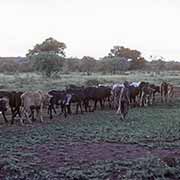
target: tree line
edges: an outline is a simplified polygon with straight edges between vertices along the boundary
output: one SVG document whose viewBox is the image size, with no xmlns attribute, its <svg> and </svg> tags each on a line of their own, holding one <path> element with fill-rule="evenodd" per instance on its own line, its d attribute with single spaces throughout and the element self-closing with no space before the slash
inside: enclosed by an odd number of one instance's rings
<svg viewBox="0 0 180 180">
<path fill-rule="evenodd" d="M 104 74 L 117 74 L 123 71 L 132 70 L 140 70 L 157 71 L 155 72 L 166 70 L 180 70 L 180 62 L 166 62 L 161 58 L 150 62 L 145 59 L 142 55 L 140 51 L 127 48 L 123 46 L 115 46 L 108 52 L 106 56 L 97 60 L 94 58 L 89 56 L 85 56 L 82 58 L 66 57 L 65 50 L 67 47 L 65 43 L 57 41 L 56 39 L 50 37 L 46 39 L 40 44 L 36 44 L 33 48 L 28 50 L 25 58 L 17 57 L 19 58 L 0 58 L 0 68 L 1 72 L 7 71 L 8 72 L 17 72 L 15 71 L 24 72 L 33 72 L 35 71 L 40 72 L 46 76 L 49 77 L 59 72 L 69 73 L 70 72 L 83 72 L 90 76 L 94 72 L 100 72 Z"/>
</svg>

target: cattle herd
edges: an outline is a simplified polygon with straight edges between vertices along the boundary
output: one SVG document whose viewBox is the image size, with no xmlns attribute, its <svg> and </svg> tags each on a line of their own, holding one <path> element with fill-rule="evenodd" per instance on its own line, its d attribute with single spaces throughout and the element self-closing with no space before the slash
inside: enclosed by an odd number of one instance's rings
<svg viewBox="0 0 180 180">
<path fill-rule="evenodd" d="M 16 116 L 19 116 L 20 122 L 23 126 L 25 119 L 30 123 L 38 119 L 43 123 L 43 109 L 47 109 L 47 113 L 49 114 L 49 118 L 52 119 L 53 115 L 57 113 L 57 109 L 61 109 L 60 115 L 61 114 L 66 117 L 68 115 L 72 114 L 72 110 L 71 105 L 75 103 L 76 109 L 76 113 L 81 112 L 91 112 L 95 111 L 97 107 L 97 103 L 99 103 L 102 110 L 107 103 L 109 107 L 117 112 L 120 116 L 124 120 L 128 112 L 129 107 L 141 107 L 151 105 L 156 102 L 156 94 L 160 93 L 161 98 L 161 102 L 167 102 L 173 99 L 174 93 L 174 89 L 173 85 L 166 82 L 162 82 L 159 86 L 145 82 L 130 82 L 126 81 L 121 84 L 115 84 L 111 86 L 103 85 L 94 86 L 88 87 L 78 87 L 74 85 L 70 85 L 64 90 L 52 90 L 46 93 L 41 91 L 31 92 L 4 91 L 0 91 L 0 111 L 4 119 L 5 123 L 9 123 L 6 116 L 7 111 L 10 110 L 11 112 L 11 124 L 13 124 Z"/>
</svg>

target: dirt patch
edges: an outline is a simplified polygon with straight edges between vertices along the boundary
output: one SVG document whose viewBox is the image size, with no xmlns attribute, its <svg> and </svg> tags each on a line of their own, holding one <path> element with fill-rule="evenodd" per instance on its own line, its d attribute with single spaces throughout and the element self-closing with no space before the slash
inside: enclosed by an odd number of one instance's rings
<svg viewBox="0 0 180 180">
<path fill-rule="evenodd" d="M 124 160 L 135 160 L 141 158 L 147 158 L 153 156 L 163 159 L 167 157 L 176 158 L 180 158 L 180 149 L 173 150 L 163 149 L 151 149 L 143 147 L 139 145 L 133 144 L 129 144 L 107 143 L 85 143 L 81 142 L 67 143 L 63 143 L 59 142 L 61 143 L 57 143 L 38 145 L 33 146 L 35 147 L 21 149 L 20 148 L 16 150 L 25 153 L 34 153 L 34 156 L 30 159 L 25 159 L 29 162 L 36 163 L 36 165 L 42 166 L 49 169 L 54 170 L 61 167 L 72 166 L 78 165 L 82 163 L 92 163 L 97 161 Z"/>
</svg>

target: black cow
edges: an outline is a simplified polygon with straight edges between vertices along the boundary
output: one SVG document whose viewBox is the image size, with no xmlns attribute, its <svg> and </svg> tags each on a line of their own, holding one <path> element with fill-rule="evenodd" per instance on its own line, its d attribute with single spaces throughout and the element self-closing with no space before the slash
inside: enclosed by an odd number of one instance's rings
<svg viewBox="0 0 180 180">
<path fill-rule="evenodd" d="M 52 90 L 47 93 L 53 96 L 52 97 L 50 100 L 50 104 L 48 108 L 48 112 L 50 116 L 50 119 L 54 118 L 53 117 L 53 112 L 52 114 L 53 110 L 56 115 L 56 111 L 55 106 L 58 107 L 59 107 L 60 104 L 61 108 L 61 113 L 64 113 L 65 118 L 67 114 L 66 113 L 66 108 L 65 108 L 68 97 L 66 93 L 66 91 L 62 90 L 63 91 L 59 90 Z"/>
<path fill-rule="evenodd" d="M 8 91 L 0 91 L 0 96 L 1 100 L 3 98 L 7 98 L 9 103 L 9 106 L 11 110 L 12 116 L 11 120 L 11 124 L 15 123 L 14 122 L 14 119 L 18 113 L 19 117 L 21 116 L 20 111 L 21 102 L 21 98 L 20 98 L 23 93 L 24 92 Z M 5 114 L 5 112 L 3 112 L 1 113 L 5 115 L 2 116 L 4 116 L 4 120 L 7 121 Z"/>
<path fill-rule="evenodd" d="M 89 101 L 92 100 L 94 101 L 94 106 L 92 110 L 92 111 L 96 110 L 97 104 L 97 102 L 99 102 L 102 110 L 104 107 L 104 102 L 107 98 L 110 104 L 111 88 L 109 87 L 105 87 L 99 86 L 101 87 L 88 87 L 84 89 L 85 96 L 86 98 L 86 102 L 89 104 Z M 85 107 L 89 107 L 89 105 L 85 105 L 87 106 Z"/>
<path fill-rule="evenodd" d="M 85 111 L 87 108 L 87 101 L 85 93 L 85 91 L 84 87 L 78 87 L 72 88 L 72 87 L 68 89 L 66 89 L 66 91 L 67 95 L 71 98 L 68 98 L 66 103 L 68 108 L 68 113 L 71 114 L 71 105 L 72 103 L 76 103 L 76 114 L 78 114 L 79 109 L 79 107 L 82 114 L 83 112 L 82 105 L 86 106 L 85 107 Z"/>
</svg>

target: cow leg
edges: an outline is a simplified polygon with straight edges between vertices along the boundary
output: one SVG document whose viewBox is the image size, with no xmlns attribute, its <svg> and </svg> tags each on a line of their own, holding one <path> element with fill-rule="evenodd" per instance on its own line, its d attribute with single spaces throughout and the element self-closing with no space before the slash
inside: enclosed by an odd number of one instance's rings
<svg viewBox="0 0 180 180">
<path fill-rule="evenodd" d="M 52 108 L 55 114 L 56 114 L 56 110 L 53 104 Z"/>
<path fill-rule="evenodd" d="M 122 102 L 120 97 L 119 102 L 119 104 L 118 109 L 116 113 L 119 114 L 121 114 L 122 110 L 121 107 L 122 109 Z"/>
<path fill-rule="evenodd" d="M 120 107 L 121 105 L 121 111 L 120 112 L 122 121 L 123 120 L 125 120 L 125 103 L 126 102 L 122 101 Z"/>
<path fill-rule="evenodd" d="M 89 99 L 87 102 L 87 107 L 89 110 L 89 112 L 92 112 L 94 110 L 91 110 L 91 106 L 89 102 Z"/>
<path fill-rule="evenodd" d="M 52 111 L 52 105 L 49 105 L 48 110 L 49 114 L 48 112 L 50 120 L 53 118 Z"/>
<path fill-rule="evenodd" d="M 53 119 L 52 110 L 51 106 L 49 110 L 50 120 Z"/>
<path fill-rule="evenodd" d="M 34 109 L 32 110 L 31 111 L 31 115 L 33 123 L 35 120 L 36 122 L 37 117 L 36 119 L 35 114 L 36 111 Z"/>
<path fill-rule="evenodd" d="M 96 110 L 97 104 L 97 100 L 94 101 L 94 106 L 93 111 Z"/>
<path fill-rule="evenodd" d="M 25 115 L 29 123 L 32 124 L 32 122 L 30 118 L 30 113 L 29 112 L 25 112 Z M 30 110 L 30 112 L 31 112 L 31 111 Z"/>
<path fill-rule="evenodd" d="M 68 111 L 68 114 L 71 115 L 72 113 L 71 109 L 71 105 L 70 104 L 66 106 Z"/>
<path fill-rule="evenodd" d="M 85 99 L 83 103 L 84 105 L 85 112 L 89 112 L 87 110 L 88 105 Z"/>
<path fill-rule="evenodd" d="M 64 116 L 66 119 L 67 115 L 67 109 L 66 105 L 65 105 L 62 110 L 63 110 Z"/>
<path fill-rule="evenodd" d="M 43 122 L 43 114 L 42 116 L 43 112 L 43 103 L 40 107 L 40 109 L 36 109 L 39 111 L 37 111 L 39 114 L 40 118 L 40 122 Z"/>
<path fill-rule="evenodd" d="M 144 105 L 144 101 L 146 97 L 145 98 L 145 93 L 143 91 L 140 98 L 140 107 L 143 107 Z"/>
<path fill-rule="evenodd" d="M 2 111 L 2 113 L 4 120 L 7 125 L 8 121 L 5 114 L 5 111 Z"/>
<path fill-rule="evenodd" d="M 23 125 L 24 125 L 23 119 L 25 115 L 26 117 L 25 110 L 23 107 L 21 109 L 22 115 L 20 119 L 20 124 Z M 12 123 L 13 123 L 13 122 L 12 121 Z"/>
<path fill-rule="evenodd" d="M 103 100 L 101 98 L 99 101 L 101 109 L 102 111 L 104 109 Z"/>
<path fill-rule="evenodd" d="M 78 114 L 79 105 L 79 101 L 76 105 L 76 114 Z"/>
<path fill-rule="evenodd" d="M 81 101 L 79 105 L 80 107 L 81 114 L 83 114 L 83 111 Z"/>
<path fill-rule="evenodd" d="M 108 102 L 110 110 L 111 108 L 111 99 L 112 98 L 108 97 Z"/>
<path fill-rule="evenodd" d="M 128 113 L 128 111 L 129 107 L 127 102 L 123 102 L 123 106 L 122 119 L 125 120 L 126 116 Z"/>
</svg>

